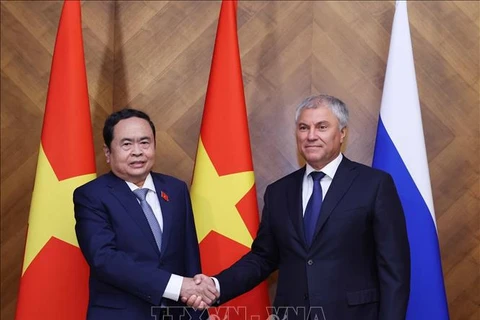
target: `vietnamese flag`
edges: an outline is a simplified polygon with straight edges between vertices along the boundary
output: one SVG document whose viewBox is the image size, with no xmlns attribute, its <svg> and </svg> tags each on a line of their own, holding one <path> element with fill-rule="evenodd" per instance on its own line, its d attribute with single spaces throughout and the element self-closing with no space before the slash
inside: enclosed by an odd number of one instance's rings
<svg viewBox="0 0 480 320">
<path fill-rule="evenodd" d="M 16 313 L 16 320 L 43 319 L 47 320 L 60 319 L 78 320 L 85 319 L 88 301 L 88 283 L 89 269 L 78 246 L 74 228 L 75 223 L 72 196 L 74 189 L 95 177 L 95 163 L 82 36 L 80 2 L 69 0 L 64 2 L 57 35 L 52 64 L 37 166 L 36 176 L 29 217 L 27 239 Z"/>
<path fill-rule="evenodd" d="M 236 17 L 237 1 L 222 1 L 213 56 L 197 152 L 191 194 L 200 249 L 202 270 L 207 275 L 215 274 L 230 266 L 249 251 L 259 225 L 259 218 L 245 102 L 238 42 Z M 251 291 L 238 297 L 222 306 L 236 306 L 236 312 L 229 310 L 228 319 L 250 319 L 253 315 L 265 320 L 268 316 L 267 308 L 269 304 L 267 284 L 264 282 Z M 224 318 L 227 308 L 210 308 L 210 313 Z"/>
</svg>

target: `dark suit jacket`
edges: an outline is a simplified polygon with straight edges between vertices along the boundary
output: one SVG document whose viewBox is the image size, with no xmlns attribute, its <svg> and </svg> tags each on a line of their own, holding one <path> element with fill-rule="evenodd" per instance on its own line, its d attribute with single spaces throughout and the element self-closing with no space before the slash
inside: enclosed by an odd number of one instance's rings
<svg viewBox="0 0 480 320">
<path fill-rule="evenodd" d="M 174 307 L 173 312 L 179 313 L 184 311 L 177 302 L 161 298 L 172 273 L 184 276 L 193 276 L 201 271 L 197 238 L 188 190 L 185 183 L 173 177 L 151 172 L 164 218 L 161 254 L 158 249 L 153 234 L 137 199 L 125 182 L 110 172 L 76 189 L 74 193 L 76 232 L 80 247 L 90 267 L 90 295 L 87 318 L 92 320 L 125 319 L 139 320 L 144 319 L 153 320 L 152 311 L 158 315 L 160 311 L 160 304 Z M 189 313 L 197 319 L 199 314 L 189 309 Z M 159 195 L 163 191 L 168 197 L 168 201 Z"/>
<path fill-rule="evenodd" d="M 387 173 L 353 162 L 344 157 L 324 199 L 313 242 L 310 247 L 305 244 L 302 209 L 302 184 L 305 168 L 300 169 L 268 186 L 264 198 L 264 208 L 258 234 L 252 245 L 252 250 L 231 267 L 216 276 L 220 283 L 220 303 L 225 302 L 250 289 L 262 281 L 273 271 L 279 269 L 278 284 L 274 305 L 276 313 L 282 316 L 289 306 L 288 319 L 303 319 L 310 309 L 310 319 L 342 320 L 363 320 L 367 319 L 396 320 L 405 319 L 410 283 L 410 259 L 405 220 L 401 204 L 392 179 Z"/>
</svg>

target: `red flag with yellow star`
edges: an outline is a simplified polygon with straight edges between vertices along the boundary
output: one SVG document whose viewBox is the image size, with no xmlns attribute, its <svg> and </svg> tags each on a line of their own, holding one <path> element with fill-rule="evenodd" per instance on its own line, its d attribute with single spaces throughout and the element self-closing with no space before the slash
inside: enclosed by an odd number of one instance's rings
<svg viewBox="0 0 480 320">
<path fill-rule="evenodd" d="M 221 8 L 203 116 L 192 185 L 191 194 L 201 255 L 202 271 L 209 275 L 216 274 L 231 265 L 248 252 L 258 229 L 259 220 L 246 110 L 237 32 L 236 11 L 237 5 L 236 1 L 223 1 Z M 248 292 L 222 306 L 236 306 L 236 311 L 229 310 L 228 319 L 246 319 L 257 316 L 265 320 L 268 315 L 266 307 L 269 303 L 267 286 L 265 282 Z M 223 318 L 226 307 L 215 310 L 210 309 L 210 314 L 217 314 Z"/>
<path fill-rule="evenodd" d="M 95 177 L 95 163 L 82 36 L 80 2 L 68 0 L 64 2 L 57 35 L 52 64 L 37 166 L 36 176 L 29 217 L 27 238 L 16 313 L 16 320 L 33 319 L 63 319 L 76 320 L 85 319 L 88 300 L 88 281 L 89 269 L 78 246 L 74 228 L 75 223 L 72 196 L 74 189 Z"/>
</svg>

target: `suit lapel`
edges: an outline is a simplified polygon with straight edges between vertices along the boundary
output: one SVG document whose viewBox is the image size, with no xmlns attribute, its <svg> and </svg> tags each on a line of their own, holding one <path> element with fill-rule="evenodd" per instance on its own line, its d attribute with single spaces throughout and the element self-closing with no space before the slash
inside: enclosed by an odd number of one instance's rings
<svg viewBox="0 0 480 320">
<path fill-rule="evenodd" d="M 307 246 L 305 240 L 304 232 L 302 198 L 302 185 L 303 179 L 305 172 L 305 166 L 295 172 L 292 177 L 291 187 L 287 189 L 287 200 L 288 212 L 297 236 L 299 242 L 306 250 Z"/>
<path fill-rule="evenodd" d="M 344 156 L 339 166 L 332 182 L 325 197 L 322 205 L 320 215 L 316 227 L 312 242 L 313 243 L 318 234 L 324 225 L 334 209 L 343 197 L 350 187 L 353 181 L 358 173 L 355 169 L 355 165 L 349 160 Z"/>
<path fill-rule="evenodd" d="M 167 247 L 171 232 L 172 228 L 173 216 L 174 211 L 173 206 L 174 201 L 170 201 L 169 197 L 172 193 L 169 188 L 164 179 L 160 175 L 155 173 L 151 173 L 155 187 L 157 196 L 159 201 L 162 213 L 163 222 L 162 239 L 161 252 L 163 253 Z M 177 199 L 171 199 L 174 200 L 179 200 Z"/>
<path fill-rule="evenodd" d="M 120 202 L 127 212 L 135 222 L 142 231 L 150 244 L 153 246 L 156 251 L 160 254 L 159 250 L 152 232 L 150 227 L 141 207 L 134 194 L 125 182 L 125 181 L 117 177 L 112 173 L 110 173 L 110 180 L 109 185 L 110 191 L 115 198 Z"/>
</svg>

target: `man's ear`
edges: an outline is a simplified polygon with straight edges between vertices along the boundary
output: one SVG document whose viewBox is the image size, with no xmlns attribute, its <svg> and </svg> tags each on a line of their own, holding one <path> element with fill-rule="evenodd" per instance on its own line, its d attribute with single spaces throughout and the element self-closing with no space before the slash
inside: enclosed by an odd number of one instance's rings
<svg viewBox="0 0 480 320">
<path fill-rule="evenodd" d="M 103 148 L 103 150 L 106 158 L 106 162 L 109 163 L 110 163 L 110 158 L 111 152 L 110 154 L 110 150 L 104 143 Z"/>
<path fill-rule="evenodd" d="M 347 133 L 347 128 L 346 126 L 344 127 L 339 131 L 341 132 L 340 143 L 343 143 Z"/>
</svg>

